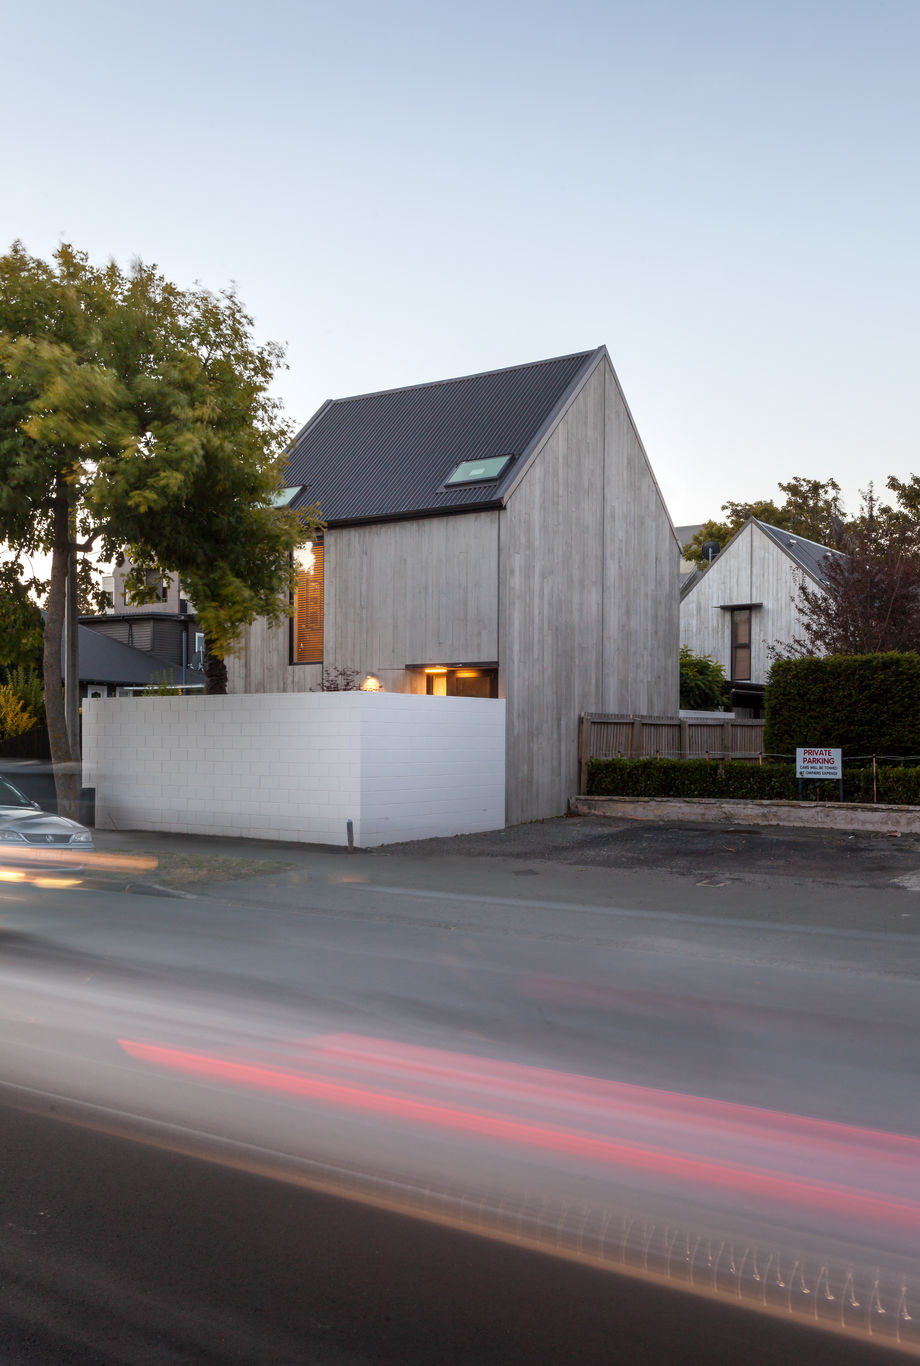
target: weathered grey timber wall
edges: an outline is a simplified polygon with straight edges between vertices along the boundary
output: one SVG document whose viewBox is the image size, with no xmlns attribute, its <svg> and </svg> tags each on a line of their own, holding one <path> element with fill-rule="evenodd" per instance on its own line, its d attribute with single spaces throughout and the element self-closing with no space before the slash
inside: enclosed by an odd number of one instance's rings
<svg viewBox="0 0 920 1366">
<path fill-rule="evenodd" d="M 500 658 L 503 665 L 502 693 L 507 699 L 507 819 L 510 824 L 562 813 L 577 782 L 578 715 L 585 710 L 678 713 L 678 550 L 671 523 L 613 371 L 604 358 L 576 396 L 509 500 L 501 532 Z"/>
<path fill-rule="evenodd" d="M 378 676 L 387 692 L 425 692 L 425 674 L 405 671 L 406 663 L 486 663 L 498 659 L 498 510 L 434 518 L 425 518 L 326 531 L 324 542 L 324 662 L 327 669 L 347 669 Z M 322 665 L 291 665 L 289 625 L 270 627 L 260 619 L 244 635 L 239 649 L 228 660 L 230 692 L 309 692 L 322 687 Z"/>
<path fill-rule="evenodd" d="M 763 603 L 751 613 L 751 682 L 764 684 L 772 660 L 768 652 L 771 645 L 792 640 L 799 628 L 794 601 L 802 572 L 782 549 L 755 525 L 748 525 L 722 554 L 718 556 L 681 602 L 680 611 L 681 642 L 698 654 L 709 655 L 723 666 L 727 678 L 731 678 L 731 613 L 720 609 L 723 605 Z"/>
<path fill-rule="evenodd" d="M 404 672 L 406 663 L 483 663 L 498 660 L 498 520 L 498 510 L 340 529 L 327 534 L 325 570 L 325 622 L 327 662 L 377 675 L 388 691 L 425 692 L 424 674 Z"/>
</svg>

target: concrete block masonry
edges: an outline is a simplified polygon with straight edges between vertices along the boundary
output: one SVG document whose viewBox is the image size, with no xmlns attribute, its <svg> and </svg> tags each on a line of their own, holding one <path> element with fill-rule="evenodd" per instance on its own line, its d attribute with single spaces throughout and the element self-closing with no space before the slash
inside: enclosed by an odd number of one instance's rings
<svg viewBox="0 0 920 1366">
<path fill-rule="evenodd" d="M 356 847 L 503 828 L 505 805 L 505 704 L 502 700 L 433 697 L 390 693 L 337 692 L 331 693 L 89 699 L 83 703 L 83 784 L 96 790 L 96 827 L 204 834 L 347 846 L 350 820 Z"/>
</svg>

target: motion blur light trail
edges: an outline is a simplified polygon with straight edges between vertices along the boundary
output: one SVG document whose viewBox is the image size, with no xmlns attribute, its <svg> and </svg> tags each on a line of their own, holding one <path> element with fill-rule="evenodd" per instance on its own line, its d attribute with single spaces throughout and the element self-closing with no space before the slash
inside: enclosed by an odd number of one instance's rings
<svg viewBox="0 0 920 1366">
<path fill-rule="evenodd" d="M 71 869 L 78 858 L 81 869 L 96 871 L 117 871 L 132 872 L 151 871 L 157 867 L 159 860 L 154 856 L 82 851 L 77 847 L 57 848 L 37 846 L 33 847 L 16 845 L 15 850 L 15 859 L 10 865 L 2 865 L 14 871 L 34 866 L 45 867 L 65 866 Z"/>
<path fill-rule="evenodd" d="M 920 1140 L 679 1094 L 426 1049 L 344 1035 L 320 1040 L 316 1049 L 302 1048 L 314 1065 L 309 1072 L 130 1040 L 118 1041 L 134 1059 L 188 1075 L 502 1143 L 679 1184 L 684 1191 L 730 1194 L 744 1209 L 759 1205 L 772 1212 L 779 1204 L 793 1211 L 832 1216 L 834 1223 L 907 1233 L 920 1242 Z M 564 1114 L 568 1126 L 553 1121 Z"/>
<path fill-rule="evenodd" d="M 133 873 L 153 871 L 159 863 L 155 856 L 129 855 L 98 852 L 83 852 L 72 848 L 16 847 L 14 864 L 0 864 L 0 882 L 31 885 L 48 889 L 68 889 L 82 884 L 84 874 L 97 872 L 108 873 L 118 872 Z M 77 870 L 82 876 L 66 876 Z"/>
</svg>

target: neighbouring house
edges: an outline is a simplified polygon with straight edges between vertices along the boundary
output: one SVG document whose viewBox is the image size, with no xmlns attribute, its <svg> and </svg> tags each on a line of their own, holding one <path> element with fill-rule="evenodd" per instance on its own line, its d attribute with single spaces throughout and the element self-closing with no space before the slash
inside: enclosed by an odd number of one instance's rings
<svg viewBox="0 0 920 1366">
<path fill-rule="evenodd" d="M 80 693 L 81 698 L 129 695 L 150 687 L 165 686 L 203 690 L 204 676 L 200 670 L 178 666 L 162 660 L 148 652 L 111 638 L 80 622 L 78 630 Z"/>
<path fill-rule="evenodd" d="M 684 546 L 688 544 L 701 528 L 702 524 L 689 524 L 676 527 L 675 531 L 682 551 Z M 689 577 L 696 569 L 696 562 L 685 559 L 681 553 L 680 566 L 680 584 L 682 588 Z"/>
<path fill-rule="evenodd" d="M 820 588 L 824 584 L 823 567 L 827 558 L 840 552 L 750 517 L 707 567 L 697 569 L 682 585 L 680 608 L 681 641 L 697 654 L 707 655 L 722 664 L 730 684 L 730 705 L 738 716 L 757 717 L 763 714 L 764 687 L 772 660 L 770 648 L 793 640 L 800 630 L 796 598 L 801 578 Z"/>
<path fill-rule="evenodd" d="M 292 622 L 280 628 L 256 621 L 228 661 L 230 693 L 281 693 L 336 688 L 346 678 L 392 692 L 506 699 L 506 820 L 511 823 L 559 815 L 576 789 L 578 718 L 583 711 L 678 715 L 678 540 L 606 348 L 476 375 L 326 402 L 293 440 L 286 475 L 290 507 L 319 504 L 326 531 L 299 559 Z"/>
<path fill-rule="evenodd" d="M 155 672 L 169 671 L 170 676 L 189 685 L 203 685 L 204 636 L 197 626 L 194 610 L 176 575 L 149 577 L 149 585 L 157 591 L 153 602 L 135 605 L 127 601 L 124 588 L 125 577 L 132 567 L 127 558 L 122 565 L 114 567 L 112 573 L 103 577 L 102 584 L 108 603 L 104 615 L 81 616 L 80 624 L 109 639 L 149 656 Z M 81 676 L 86 676 L 81 664 Z"/>
</svg>

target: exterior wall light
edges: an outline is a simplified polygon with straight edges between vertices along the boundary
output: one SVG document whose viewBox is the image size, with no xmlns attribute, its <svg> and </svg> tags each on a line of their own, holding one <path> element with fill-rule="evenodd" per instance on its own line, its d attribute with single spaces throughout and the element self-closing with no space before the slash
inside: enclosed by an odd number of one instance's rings
<svg viewBox="0 0 920 1366">
<path fill-rule="evenodd" d="M 374 674 L 368 674 L 364 679 L 360 686 L 360 690 L 370 692 L 383 691 L 383 687 L 379 679 Z"/>
</svg>

